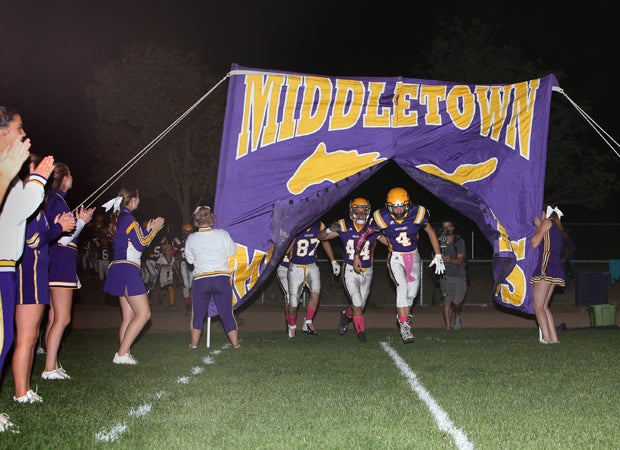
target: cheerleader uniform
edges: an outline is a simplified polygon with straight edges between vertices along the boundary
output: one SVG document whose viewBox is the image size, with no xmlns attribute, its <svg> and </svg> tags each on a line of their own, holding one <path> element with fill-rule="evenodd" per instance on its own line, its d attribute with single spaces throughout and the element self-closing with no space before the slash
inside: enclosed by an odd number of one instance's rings
<svg viewBox="0 0 620 450">
<path fill-rule="evenodd" d="M 565 274 L 561 260 L 563 244 L 563 235 L 556 223 L 553 220 L 550 229 L 545 232 L 542 244 L 539 248 L 541 253 L 536 267 L 531 278 L 531 282 L 534 283 L 543 281 L 559 287 L 565 286 Z"/>
<path fill-rule="evenodd" d="M 147 231 L 142 229 L 129 208 L 123 205 L 120 210 L 116 226 L 116 232 L 113 242 L 113 260 L 109 267 L 104 286 L 104 292 L 114 296 L 134 296 L 146 294 L 147 290 L 141 277 L 141 254 L 150 244 L 157 234 L 156 230 Z"/>
<path fill-rule="evenodd" d="M 81 231 L 85 227 L 85 222 L 81 219 L 76 220 L 76 227 L 74 231 L 71 235 L 63 236 L 50 244 L 49 251 L 49 288 L 55 288 L 78 289 L 79 285 L 77 273 L 77 258 L 78 254 L 77 239 Z M 48 222 L 52 223 L 57 215 L 71 211 L 65 200 L 66 192 L 59 190 L 53 190 L 49 196 L 45 212 Z"/>
</svg>

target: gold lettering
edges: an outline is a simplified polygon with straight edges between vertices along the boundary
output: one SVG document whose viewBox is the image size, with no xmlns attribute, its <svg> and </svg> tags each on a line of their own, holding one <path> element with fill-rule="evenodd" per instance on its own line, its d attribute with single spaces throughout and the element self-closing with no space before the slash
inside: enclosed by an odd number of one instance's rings
<svg viewBox="0 0 620 450">
<path fill-rule="evenodd" d="M 311 134 L 319 131 L 327 119 L 332 93 L 332 85 L 329 78 L 319 77 L 305 77 L 304 91 L 300 113 L 300 118 L 298 122 L 296 136 L 302 136 Z"/>
<path fill-rule="evenodd" d="M 333 131 L 351 128 L 359 121 L 364 103 L 365 90 L 363 82 L 359 81 L 338 79 L 336 82 L 336 94 L 332 111 L 329 121 L 329 129 Z"/>
<path fill-rule="evenodd" d="M 427 112 L 424 117 L 426 125 L 442 125 L 439 102 L 445 102 L 447 86 L 427 85 L 422 85 L 420 99 L 420 104 L 427 106 Z"/>
<path fill-rule="evenodd" d="M 446 110 L 455 126 L 462 130 L 469 128 L 475 116 L 476 107 L 474 95 L 468 86 L 461 85 L 457 85 L 450 90 L 447 97 L 446 106 Z"/>
<path fill-rule="evenodd" d="M 229 258 L 229 263 L 232 273 L 233 281 L 232 286 L 239 298 L 241 298 L 248 293 L 258 280 L 261 272 L 261 264 L 267 253 L 260 251 L 255 251 L 250 262 L 247 246 L 238 244 L 236 253 L 233 257 Z"/>
<path fill-rule="evenodd" d="M 401 127 L 418 126 L 418 111 L 411 111 L 412 105 L 410 100 L 417 100 L 420 86 L 416 84 L 406 84 L 398 81 L 395 88 L 396 94 L 394 97 L 394 118 L 393 122 L 395 127 Z"/>
<path fill-rule="evenodd" d="M 499 136 L 506 118 L 506 112 L 508 105 L 508 100 L 510 96 L 510 90 L 507 94 L 502 86 L 477 86 L 475 90 L 477 96 L 479 107 L 481 124 L 481 128 L 480 132 L 481 136 L 490 136 L 495 142 L 499 141 Z"/>
<path fill-rule="evenodd" d="M 525 299 L 526 289 L 527 285 L 524 272 L 519 265 L 515 265 L 513 269 L 506 279 L 509 284 L 502 283 L 499 288 L 500 292 L 499 292 L 502 303 L 506 303 L 518 306 L 522 305 Z"/>
<path fill-rule="evenodd" d="M 259 140 L 261 144 L 275 142 L 276 123 L 280 92 L 284 83 L 284 76 L 273 76 L 247 75 L 244 105 L 244 110 L 236 154 L 238 159 L 247 155 L 249 150 L 253 152 L 259 147 Z M 267 133 L 268 137 L 264 138 L 263 133 Z"/>
<path fill-rule="evenodd" d="M 529 160 L 531 141 L 531 137 L 534 115 L 534 108 L 537 91 L 540 86 L 540 79 L 536 79 L 529 82 L 524 82 L 513 85 L 515 95 L 512 108 L 512 115 L 509 123 L 507 129 L 505 142 L 508 147 L 516 149 L 516 137 L 518 133 L 520 147 L 519 152 L 522 157 Z"/>
<path fill-rule="evenodd" d="M 391 114 L 390 107 L 384 106 L 385 107 L 380 107 L 381 96 L 384 91 L 386 84 L 383 82 L 368 82 L 368 98 L 365 112 L 363 118 L 363 127 L 390 127 L 391 119 Z"/>
<path fill-rule="evenodd" d="M 278 142 L 284 141 L 295 137 L 295 129 L 296 121 L 294 116 L 299 93 L 299 88 L 301 85 L 303 80 L 301 76 L 288 76 L 286 86 L 286 94 L 284 102 L 282 121 L 281 120 L 278 136 Z"/>
</svg>

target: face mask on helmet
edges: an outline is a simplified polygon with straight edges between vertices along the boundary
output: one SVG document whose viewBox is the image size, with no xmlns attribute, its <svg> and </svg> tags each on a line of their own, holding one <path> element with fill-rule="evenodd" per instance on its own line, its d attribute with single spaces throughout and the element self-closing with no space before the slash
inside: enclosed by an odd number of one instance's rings
<svg viewBox="0 0 620 450">
<path fill-rule="evenodd" d="M 188 234 L 192 232 L 193 230 L 193 226 L 190 224 L 184 224 L 182 227 L 182 231 L 184 234 Z"/>
<path fill-rule="evenodd" d="M 371 209 L 370 203 L 366 199 L 362 198 L 356 198 L 350 201 L 349 207 L 349 211 L 351 220 L 357 224 L 362 225 L 366 223 L 370 215 Z"/>
<path fill-rule="evenodd" d="M 388 193 L 386 201 L 386 207 L 390 213 L 392 217 L 398 220 L 402 219 L 408 215 L 411 203 L 407 191 L 401 188 L 392 188 Z M 398 211 L 394 210 L 398 207 Z"/>
</svg>

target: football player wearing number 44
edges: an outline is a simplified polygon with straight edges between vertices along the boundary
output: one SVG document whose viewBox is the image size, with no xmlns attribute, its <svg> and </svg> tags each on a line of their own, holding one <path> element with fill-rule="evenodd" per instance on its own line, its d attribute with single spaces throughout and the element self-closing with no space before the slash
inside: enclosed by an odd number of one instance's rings
<svg viewBox="0 0 620 450">
<path fill-rule="evenodd" d="M 360 344 L 367 342 L 363 312 L 369 295 L 373 276 L 373 255 L 377 240 L 387 245 L 387 241 L 382 234 L 374 233 L 368 237 L 360 253 L 360 259 L 362 268 L 359 273 L 355 271 L 353 266 L 355 250 L 355 244 L 361 233 L 366 227 L 371 211 L 371 206 L 368 200 L 362 197 L 352 198 L 349 204 L 349 217 L 338 220 L 319 233 L 318 238 L 324 240 L 339 237 L 343 247 L 344 271 L 343 282 L 346 294 L 351 304 L 347 309 L 341 311 L 338 325 L 339 335 L 345 335 L 349 323 L 352 319 Z"/>
<path fill-rule="evenodd" d="M 362 232 L 355 245 L 354 268 L 360 274 L 362 269 L 361 254 L 367 240 L 374 233 L 382 233 L 388 241 L 388 269 L 396 285 L 396 296 L 397 318 L 402 340 L 406 343 L 412 343 L 415 339 L 411 331 L 409 320 L 411 309 L 420 287 L 421 265 L 421 260 L 418 249 L 418 241 L 420 229 L 427 233 L 435 255 L 429 266 L 435 266 L 435 274 L 443 274 L 445 268 L 437 235 L 430 223 L 430 214 L 424 206 L 412 204 L 406 189 L 397 187 L 390 190 L 387 195 L 385 207 L 377 210 L 372 215 L 373 220 L 366 229 Z"/>
</svg>

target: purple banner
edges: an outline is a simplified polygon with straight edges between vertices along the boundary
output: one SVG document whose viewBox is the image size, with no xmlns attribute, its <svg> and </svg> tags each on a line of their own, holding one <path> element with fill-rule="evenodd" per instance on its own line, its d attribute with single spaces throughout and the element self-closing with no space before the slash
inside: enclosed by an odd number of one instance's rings
<svg viewBox="0 0 620 450">
<path fill-rule="evenodd" d="M 413 178 L 440 199 L 474 221 L 494 248 L 493 271 L 496 303 L 533 314 L 530 278 L 538 257 L 538 251 L 530 248 L 529 240 L 535 230 L 532 220 L 542 212 L 549 113 L 553 87 L 558 85 L 555 75 L 504 85 L 470 85 L 439 81 L 402 78 L 346 78 L 253 69 L 233 65 L 230 76 L 215 203 L 217 226 L 226 229 L 240 246 L 232 262 L 234 302 L 237 308 L 253 295 L 278 264 L 293 236 L 325 213 L 391 159 Z"/>
</svg>

